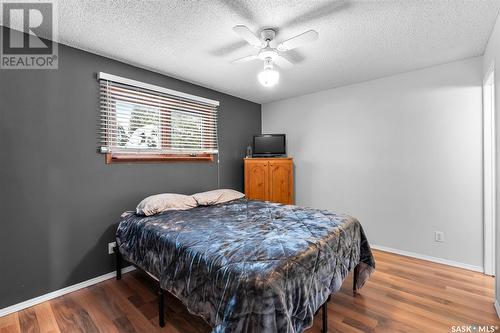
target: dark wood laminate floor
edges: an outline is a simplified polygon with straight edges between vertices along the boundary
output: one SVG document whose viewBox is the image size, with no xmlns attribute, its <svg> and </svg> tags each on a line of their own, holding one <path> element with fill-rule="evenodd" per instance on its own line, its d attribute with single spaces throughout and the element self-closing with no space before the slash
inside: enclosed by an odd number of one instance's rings
<svg viewBox="0 0 500 333">
<path fill-rule="evenodd" d="M 469 325 L 474 324 L 500 326 L 493 304 L 494 299 L 494 279 L 479 273 L 378 251 L 374 251 L 377 263 L 377 271 L 354 298 L 351 294 L 351 276 L 345 282 L 341 291 L 333 297 L 328 307 L 330 332 L 451 332 L 452 325 Z M 173 333 L 210 332 L 210 327 L 200 318 L 189 314 L 183 305 L 172 296 L 167 296 L 167 326 L 161 330 L 158 325 L 157 301 L 154 286 L 143 273 L 136 271 L 124 275 L 120 282 L 112 279 L 1 318 L 0 323 L 0 333 L 39 332 L 45 333 L 66 332 L 165 332 Z M 320 333 L 321 316 L 317 315 L 314 325 L 307 333 Z"/>
</svg>

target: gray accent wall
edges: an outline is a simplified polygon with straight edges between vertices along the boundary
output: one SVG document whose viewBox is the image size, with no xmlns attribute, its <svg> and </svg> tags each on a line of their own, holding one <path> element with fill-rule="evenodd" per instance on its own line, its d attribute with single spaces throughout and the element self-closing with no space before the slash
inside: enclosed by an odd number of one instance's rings
<svg viewBox="0 0 500 333">
<path fill-rule="evenodd" d="M 251 144 L 252 136 L 261 132 L 261 106 L 255 103 L 66 46 L 59 45 L 59 70 L 0 70 L 0 199 L 2 215 L 0 226 L 0 309 L 5 307 L 109 272 L 114 269 L 113 256 L 107 254 L 107 243 L 113 241 L 116 225 L 122 212 L 133 209 L 144 196 L 164 192 L 191 193 L 217 188 L 217 163 L 199 162 L 177 162 L 158 164 L 135 164 L 106 165 L 103 155 L 97 153 L 97 127 L 99 115 L 99 87 L 96 77 L 96 72 L 105 72 L 220 101 L 219 115 L 220 187 L 243 190 L 243 177 L 242 160 L 247 145 Z"/>
</svg>

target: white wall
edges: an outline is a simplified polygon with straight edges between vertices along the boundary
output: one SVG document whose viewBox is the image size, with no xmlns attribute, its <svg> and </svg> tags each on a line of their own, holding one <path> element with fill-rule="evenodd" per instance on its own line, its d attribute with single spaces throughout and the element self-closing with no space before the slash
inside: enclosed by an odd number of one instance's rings
<svg viewBox="0 0 500 333">
<path fill-rule="evenodd" d="M 500 162 L 498 150 L 500 149 L 500 18 L 497 18 L 496 23 L 484 54 L 483 65 L 483 74 L 486 74 L 492 64 L 495 64 L 495 99 L 496 135 L 497 133 L 496 139 L 497 157 L 496 164 L 497 169 L 496 171 L 497 179 L 496 188 L 497 188 L 496 203 L 496 210 L 497 214 L 496 219 L 496 265 L 496 299 L 500 304 L 500 225 L 500 192 L 499 194 L 500 186 Z"/>
<path fill-rule="evenodd" d="M 263 105 L 263 133 L 287 133 L 288 154 L 295 158 L 296 204 L 352 214 L 361 221 L 371 243 L 475 266 L 483 267 L 482 173 L 482 57 L 461 61 L 271 103 Z M 434 242 L 435 230 L 445 232 L 445 243 Z"/>
</svg>

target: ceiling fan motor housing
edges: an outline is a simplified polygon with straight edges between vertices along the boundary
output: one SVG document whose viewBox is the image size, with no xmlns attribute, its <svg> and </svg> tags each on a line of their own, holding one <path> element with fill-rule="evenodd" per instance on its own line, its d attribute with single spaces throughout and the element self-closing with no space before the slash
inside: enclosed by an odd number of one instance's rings
<svg viewBox="0 0 500 333">
<path fill-rule="evenodd" d="M 265 45 L 260 51 L 258 55 L 259 59 L 266 61 L 273 61 L 279 56 L 278 51 L 274 48 L 270 46 L 270 42 L 274 39 L 276 35 L 276 31 L 273 29 L 263 29 L 260 34 L 263 42 L 263 45 Z"/>
<path fill-rule="evenodd" d="M 260 34 L 263 41 L 267 43 L 271 41 L 275 38 L 276 34 L 276 31 L 273 29 L 263 29 Z"/>
<path fill-rule="evenodd" d="M 262 49 L 261 50 L 258 55 L 259 59 L 263 60 L 270 59 L 273 61 L 278 57 L 278 53 L 275 49 L 268 46 Z"/>
</svg>

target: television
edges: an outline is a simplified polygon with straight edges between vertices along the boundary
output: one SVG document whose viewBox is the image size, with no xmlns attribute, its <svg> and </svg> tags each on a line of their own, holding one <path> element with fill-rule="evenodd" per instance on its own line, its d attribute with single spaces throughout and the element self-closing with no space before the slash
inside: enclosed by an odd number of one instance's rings
<svg viewBox="0 0 500 333">
<path fill-rule="evenodd" d="M 257 135 L 253 137 L 253 157 L 267 157 L 286 156 L 286 138 L 285 134 L 263 134 L 261 135 Z"/>
</svg>

